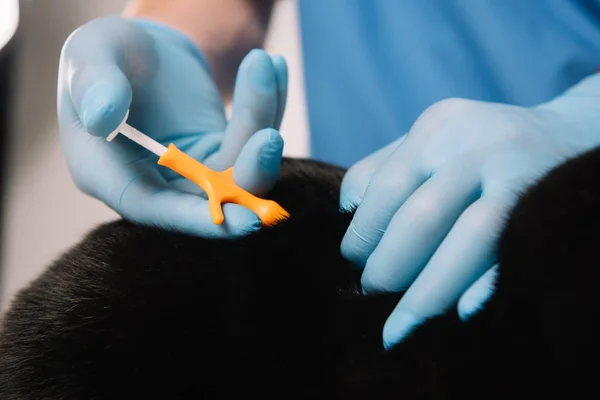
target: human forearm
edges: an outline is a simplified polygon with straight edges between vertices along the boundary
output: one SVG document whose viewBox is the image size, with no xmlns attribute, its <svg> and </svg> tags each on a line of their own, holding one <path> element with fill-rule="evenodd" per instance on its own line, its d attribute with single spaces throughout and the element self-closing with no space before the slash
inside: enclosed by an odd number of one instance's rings
<svg viewBox="0 0 600 400">
<path fill-rule="evenodd" d="M 266 33 L 274 0 L 173 0 L 169 1 L 159 0 L 131 0 L 123 12 L 124 16 L 150 19 L 163 24 L 171 26 L 189 37 L 202 51 L 210 65 L 211 71 L 225 101 L 229 101 L 232 93 L 237 69 L 243 57 L 253 48 L 262 47 Z"/>
</svg>

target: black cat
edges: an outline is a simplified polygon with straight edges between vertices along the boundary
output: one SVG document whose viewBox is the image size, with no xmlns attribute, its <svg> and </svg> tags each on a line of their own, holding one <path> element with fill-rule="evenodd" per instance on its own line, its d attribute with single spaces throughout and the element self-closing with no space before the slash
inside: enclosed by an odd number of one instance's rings
<svg viewBox="0 0 600 400">
<path fill-rule="evenodd" d="M 284 159 L 279 180 L 270 196 L 291 213 L 289 221 L 237 240 L 207 240 L 119 221 L 99 227 L 49 268 L 17 296 L 6 315 L 0 337 L 0 400 L 184 399 L 259 398 L 420 399 L 490 399 L 563 397 L 584 399 L 598 394 L 595 376 L 599 335 L 597 327 L 600 242 L 600 150 L 595 150 L 559 166 L 524 194 L 510 217 L 500 242 L 500 271 L 495 294 L 481 312 L 463 324 L 454 310 L 428 321 L 397 347 L 387 352 L 382 345 L 382 326 L 402 295 L 362 296 L 359 273 L 340 256 L 340 242 L 352 216 L 338 211 L 338 193 L 343 170 L 316 161 Z"/>
</svg>

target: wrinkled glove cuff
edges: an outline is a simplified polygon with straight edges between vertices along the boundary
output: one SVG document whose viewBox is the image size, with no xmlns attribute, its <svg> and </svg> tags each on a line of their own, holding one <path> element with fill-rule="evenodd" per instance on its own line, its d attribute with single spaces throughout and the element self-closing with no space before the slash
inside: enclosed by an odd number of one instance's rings
<svg viewBox="0 0 600 400">
<path fill-rule="evenodd" d="M 596 73 L 583 79 L 560 95 L 549 101 L 541 104 L 536 107 L 537 109 L 554 111 L 578 128 L 590 143 L 595 146 L 600 144 L 600 73 Z"/>
</svg>

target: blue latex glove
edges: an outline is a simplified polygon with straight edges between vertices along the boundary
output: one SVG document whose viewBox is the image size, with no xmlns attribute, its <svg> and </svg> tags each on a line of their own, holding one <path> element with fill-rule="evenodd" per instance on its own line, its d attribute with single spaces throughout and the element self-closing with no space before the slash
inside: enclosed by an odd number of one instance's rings
<svg viewBox="0 0 600 400">
<path fill-rule="evenodd" d="M 342 242 L 342 252 L 347 259 L 364 269 L 362 277 L 363 290 L 367 293 L 407 291 L 385 325 L 383 333 L 384 345 L 388 348 L 403 340 L 418 324 L 455 306 L 464 320 L 482 306 L 492 293 L 496 274 L 496 243 L 504 221 L 522 191 L 551 168 L 571 157 L 599 143 L 600 126 L 597 122 L 600 111 L 600 77 L 592 76 L 554 100 L 532 108 L 457 99 L 446 100 L 432 106 L 418 119 L 407 135 L 359 162 L 348 171 L 342 186 L 342 207 L 348 209 L 359 203 L 355 216 Z"/>
<path fill-rule="evenodd" d="M 60 60 L 58 90 L 58 113 L 61 136 L 69 170 L 77 186 L 84 192 L 101 200 L 124 217 L 140 223 L 171 228 L 191 234 L 213 237 L 232 237 L 260 229 L 261 223 L 257 216 L 246 208 L 232 204 L 224 204 L 225 222 L 221 225 L 213 225 L 205 195 L 199 187 L 164 167 L 157 165 L 157 156 L 121 135 L 109 143 L 104 138 L 116 128 L 130 108 L 129 123 L 166 146 L 171 142 L 212 169 L 222 170 L 234 165 L 234 178 L 240 186 L 259 196 L 272 187 L 277 177 L 283 149 L 283 141 L 278 131 L 283 115 L 287 92 L 287 66 L 280 56 L 269 57 L 263 50 L 252 50 L 241 63 L 235 87 L 231 121 L 227 121 L 222 100 L 202 54 L 187 38 L 170 28 L 146 21 L 117 18 L 101 18 L 87 23 L 74 32 L 65 43 Z"/>
</svg>

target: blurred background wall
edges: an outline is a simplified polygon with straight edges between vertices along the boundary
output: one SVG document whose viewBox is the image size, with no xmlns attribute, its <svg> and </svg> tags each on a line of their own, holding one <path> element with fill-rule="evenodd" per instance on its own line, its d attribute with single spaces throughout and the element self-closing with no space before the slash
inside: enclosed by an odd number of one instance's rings
<svg viewBox="0 0 600 400">
<path fill-rule="evenodd" d="M 9 144 L 3 203 L 3 222 L 0 291 L 0 311 L 6 309 L 9 300 L 16 292 L 39 274 L 49 263 L 72 245 L 97 224 L 116 218 L 116 214 L 101 203 L 78 192 L 69 176 L 61 149 L 56 118 L 56 82 L 59 54 L 64 40 L 78 26 L 95 17 L 120 13 L 126 0 L 31 0 L 20 2 L 20 16 L 15 73 L 11 82 L 17 94 L 10 99 L 12 127 L 8 133 Z M 273 20 L 265 47 L 267 51 L 283 55 L 288 62 L 290 78 L 288 104 L 281 129 L 285 142 L 285 154 L 292 156 L 306 156 L 308 152 L 307 124 L 305 114 L 301 58 L 295 0 L 278 0 Z"/>
</svg>

